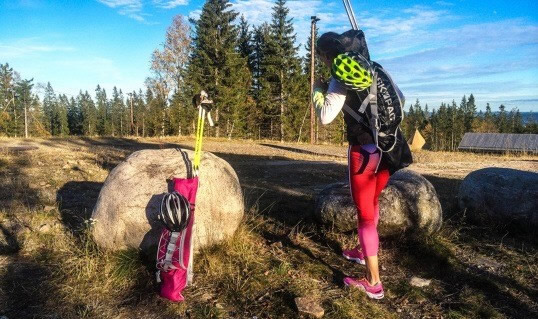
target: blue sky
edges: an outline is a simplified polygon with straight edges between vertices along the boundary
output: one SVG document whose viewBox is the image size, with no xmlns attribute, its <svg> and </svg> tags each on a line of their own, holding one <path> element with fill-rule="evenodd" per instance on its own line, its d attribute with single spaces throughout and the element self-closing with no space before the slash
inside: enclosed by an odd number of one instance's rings
<svg viewBox="0 0 538 319">
<path fill-rule="evenodd" d="M 351 0 L 360 26 L 365 31 L 373 59 L 379 62 L 390 72 L 410 102 L 417 98 L 435 108 L 442 102 L 459 101 L 464 94 L 474 93 L 479 109 L 484 109 L 488 101 L 495 109 L 503 102 L 508 108 L 517 107 L 522 111 L 538 111 L 538 0 L 506 1 L 477 1 L 459 0 L 437 1 L 395 1 Z M 77 94 L 80 89 L 93 93 L 97 83 L 108 90 L 117 85 L 125 92 L 141 89 L 148 74 L 151 52 L 163 42 L 166 29 L 176 13 L 195 18 L 199 13 L 204 1 L 184 0 L 92 0 L 67 1 L 25 0 L 0 0 L 0 63 L 7 62 L 25 78 L 34 78 L 37 83 L 50 82 L 56 91 L 70 95 Z M 310 15 L 321 17 L 320 30 L 343 32 L 350 27 L 341 1 L 304 0 L 287 2 L 296 28 L 298 40 L 304 43 L 309 33 Z M 250 23 L 256 25 L 270 20 L 272 0 L 232 0 L 233 9 L 245 15 Z"/>
</svg>

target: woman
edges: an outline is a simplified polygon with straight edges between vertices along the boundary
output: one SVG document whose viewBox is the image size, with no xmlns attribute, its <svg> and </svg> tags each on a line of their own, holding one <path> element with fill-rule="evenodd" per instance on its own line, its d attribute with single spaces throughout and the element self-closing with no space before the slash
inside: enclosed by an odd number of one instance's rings
<svg viewBox="0 0 538 319">
<path fill-rule="evenodd" d="M 358 216 L 358 229 L 359 245 L 352 249 L 343 251 L 343 256 L 351 261 L 366 265 L 366 277 L 362 279 L 347 277 L 343 280 L 345 285 L 359 288 L 371 298 L 380 299 L 384 297 L 384 293 L 379 273 L 378 260 L 379 239 L 377 229 L 379 213 L 378 197 L 389 180 L 389 171 L 381 161 L 381 155 L 375 144 L 371 130 L 365 125 L 360 123 L 346 112 L 343 112 L 347 130 L 347 138 L 349 143 L 348 158 L 349 181 L 352 197 L 357 208 Z M 362 102 L 361 96 L 368 95 L 367 89 L 362 92 L 350 91 L 332 76 L 325 93 L 321 81 L 316 81 L 313 99 L 317 114 L 322 124 L 328 124 L 334 120 L 345 104 L 353 109 L 358 109 Z M 322 34 L 317 43 L 317 53 L 326 66 L 331 68 L 334 60 L 339 54 L 344 53 L 349 46 L 346 38 L 332 32 Z M 364 40 L 357 49 L 366 60 L 370 58 Z M 361 34 L 357 38 L 364 39 L 363 31 L 354 31 Z"/>
</svg>

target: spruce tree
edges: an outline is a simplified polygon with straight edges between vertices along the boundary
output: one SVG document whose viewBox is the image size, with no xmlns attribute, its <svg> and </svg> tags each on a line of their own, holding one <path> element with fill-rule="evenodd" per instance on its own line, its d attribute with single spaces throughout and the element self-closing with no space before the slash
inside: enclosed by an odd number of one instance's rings
<svg viewBox="0 0 538 319">
<path fill-rule="evenodd" d="M 302 72 L 301 61 L 297 55 L 298 48 L 295 44 L 296 40 L 296 36 L 293 26 L 293 18 L 288 18 L 289 10 L 286 6 L 286 0 L 276 0 L 276 4 L 273 8 L 271 28 L 271 34 L 272 40 L 270 44 L 274 46 L 271 50 L 273 54 L 265 57 L 270 61 L 268 71 L 273 77 L 274 81 L 275 97 L 278 102 L 276 106 L 280 121 L 280 140 L 295 138 L 297 137 L 304 109 L 308 103 L 308 87 L 307 79 Z"/>
<path fill-rule="evenodd" d="M 111 135 L 111 127 L 112 129 L 111 123 L 109 105 L 110 105 L 107 99 L 106 90 L 98 85 L 95 91 L 96 93 L 95 101 L 97 110 L 96 121 L 96 133 L 101 136 Z"/>
<path fill-rule="evenodd" d="M 82 96 L 82 102 L 80 106 L 81 117 L 82 121 L 81 123 L 82 127 L 82 133 L 86 136 L 92 136 L 96 134 L 97 120 L 97 111 L 93 100 L 87 90 Z"/>
<path fill-rule="evenodd" d="M 250 27 L 247 21 L 243 15 L 241 15 L 239 26 L 238 47 L 239 52 L 242 57 L 246 59 L 248 67 L 251 72 L 253 71 L 254 48 L 253 47 L 253 38 L 252 40 L 253 35 L 249 28 Z"/>
<path fill-rule="evenodd" d="M 253 70 L 252 91 L 255 107 L 254 112 L 249 112 L 249 122 L 252 122 L 251 127 L 254 127 L 255 135 L 258 139 L 265 138 L 272 138 L 272 131 L 275 113 L 273 115 L 272 99 L 273 93 L 272 80 L 268 70 L 270 66 L 270 61 L 268 57 L 272 54 L 271 49 L 275 47 L 271 43 L 272 40 L 270 28 L 266 22 L 253 29 Z"/>
<path fill-rule="evenodd" d="M 250 74 L 247 64 L 247 60 L 238 51 L 238 28 L 233 24 L 238 13 L 231 9 L 231 5 L 228 0 L 209 0 L 204 4 L 199 20 L 190 20 L 194 27 L 194 36 L 192 40 L 193 45 L 191 58 L 189 66 L 189 92 L 193 94 L 203 89 L 212 97 L 215 103 L 215 120 L 218 125 L 215 130 L 215 136 L 220 136 L 222 127 L 228 136 L 232 134 L 238 122 L 244 120 L 238 117 L 238 109 L 245 108 L 248 90 L 250 86 Z"/>
<path fill-rule="evenodd" d="M 83 131 L 82 122 L 82 115 L 81 110 L 83 107 L 83 94 L 80 90 L 76 100 L 73 98 L 69 99 L 64 95 L 59 96 L 60 105 L 65 105 L 67 110 L 67 119 L 69 131 L 69 135 L 82 135 Z"/>
</svg>

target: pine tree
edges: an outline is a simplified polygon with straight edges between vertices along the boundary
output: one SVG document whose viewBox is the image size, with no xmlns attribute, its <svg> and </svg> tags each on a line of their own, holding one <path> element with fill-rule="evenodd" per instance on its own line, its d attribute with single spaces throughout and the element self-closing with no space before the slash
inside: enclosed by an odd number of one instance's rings
<svg viewBox="0 0 538 319">
<path fill-rule="evenodd" d="M 81 117 L 82 133 L 86 136 L 94 136 L 97 132 L 97 111 L 93 100 L 86 90 L 82 97 L 80 107 Z"/>
<path fill-rule="evenodd" d="M 0 135 L 4 135 L 11 136 L 13 132 L 12 127 L 14 123 L 15 99 L 15 71 L 12 69 L 7 62 L 6 64 L 0 64 Z"/>
<path fill-rule="evenodd" d="M 499 107 L 499 112 L 496 117 L 496 123 L 498 132 L 503 133 L 507 133 L 509 132 L 509 128 L 507 116 L 506 112 L 505 107 L 502 103 Z"/>
<path fill-rule="evenodd" d="M 30 112 L 29 135 L 34 136 L 48 136 L 51 134 L 47 131 L 46 131 L 43 125 L 43 113 L 40 100 L 38 96 L 34 94 L 32 97 L 30 108 Z"/>
<path fill-rule="evenodd" d="M 110 108 L 111 112 L 111 128 L 112 126 L 111 132 L 112 136 L 122 136 L 126 133 L 127 124 L 125 118 L 125 107 L 123 94 L 121 90 L 116 87 L 113 87 L 112 98 L 110 102 L 111 104 Z"/>
<path fill-rule="evenodd" d="M 492 112 L 491 107 L 489 103 L 487 103 L 486 108 L 486 110 L 484 114 L 482 124 L 480 128 L 480 132 L 487 133 L 491 133 L 498 132 L 496 125 L 495 117 L 493 113 Z"/>
<path fill-rule="evenodd" d="M 475 99 L 472 93 L 469 97 L 465 105 L 464 112 L 464 126 L 465 132 L 469 132 L 473 131 L 473 122 L 476 115 L 476 110 Z"/>
<path fill-rule="evenodd" d="M 241 54 L 241 57 L 245 58 L 250 72 L 253 72 L 254 55 L 253 40 L 253 35 L 249 28 L 249 24 L 243 15 L 241 15 L 239 27 L 238 46 L 239 53 Z"/>
<path fill-rule="evenodd" d="M 67 113 L 67 108 L 68 104 L 76 104 L 72 97 L 70 102 L 64 94 L 60 100 L 60 103 L 56 103 L 54 111 L 54 116 L 53 120 L 54 124 L 54 131 L 53 135 L 63 136 L 67 136 L 70 134 L 69 129 Z M 79 119 L 80 121 L 80 116 Z"/>
<path fill-rule="evenodd" d="M 269 56 L 266 55 L 270 66 L 267 71 L 271 73 L 274 83 L 273 87 L 276 100 L 277 100 L 276 109 L 280 122 L 280 140 L 289 139 L 296 139 L 304 111 L 308 104 L 308 86 L 307 79 L 302 72 L 301 61 L 297 55 L 298 48 L 295 44 L 296 40 L 296 35 L 292 24 L 293 18 L 288 18 L 289 10 L 286 6 L 286 0 L 276 0 L 276 4 L 273 8 L 271 28 L 271 34 L 272 40 L 270 43 L 273 47 Z"/>
<path fill-rule="evenodd" d="M 110 116 L 110 110 L 109 103 L 107 99 L 106 90 L 97 85 L 96 91 L 96 106 L 97 110 L 96 121 L 97 121 L 96 126 L 96 133 L 101 136 L 110 135 L 112 134 L 112 128 Z"/>
<path fill-rule="evenodd" d="M 523 119 L 519 110 L 516 107 L 515 112 L 513 119 L 514 119 L 514 124 L 512 132 L 515 133 L 519 134 L 524 133 L 525 128 L 523 124 Z"/>
<path fill-rule="evenodd" d="M 21 124 L 23 125 L 17 127 L 17 132 L 16 130 L 15 136 L 20 136 L 29 137 L 28 127 L 30 119 L 29 118 L 29 112 L 30 106 L 33 100 L 32 93 L 33 79 L 28 80 L 22 80 L 17 83 L 15 89 L 17 99 L 15 105 L 18 106 L 17 109 L 21 115 L 22 119 Z"/>
<path fill-rule="evenodd" d="M 44 123 L 43 123 L 46 130 L 50 132 L 52 135 L 56 135 L 53 129 L 55 128 L 54 121 L 54 117 L 57 101 L 56 96 L 50 82 L 48 82 L 44 92 L 43 103 Z"/>
<path fill-rule="evenodd" d="M 135 124 L 136 136 L 143 134 L 145 126 L 146 106 L 144 99 L 144 95 L 141 89 L 140 88 L 138 94 L 134 94 L 135 105 L 134 109 L 135 113 L 134 118 L 135 116 Z"/>
<path fill-rule="evenodd" d="M 209 0 L 204 4 L 199 20 L 190 20 L 194 27 L 193 47 L 189 69 L 189 91 L 193 94 L 203 89 L 212 97 L 215 103 L 215 120 L 218 124 L 215 130 L 215 135 L 220 137 L 220 130 L 224 127 L 226 135 L 231 136 L 236 126 L 240 125 L 238 115 L 238 110 L 245 107 L 247 100 L 247 95 L 250 85 L 250 74 L 247 64 L 247 60 L 238 51 L 238 29 L 233 23 L 238 13 L 230 9 L 231 5 L 228 0 Z"/>
<path fill-rule="evenodd" d="M 271 75 L 267 71 L 270 66 L 269 56 L 273 53 L 271 50 L 274 46 L 270 44 L 272 40 L 270 28 L 266 22 L 253 30 L 253 78 L 252 85 L 253 97 L 255 108 L 254 112 L 249 112 L 249 122 L 253 123 L 249 126 L 254 128 L 257 139 L 266 138 L 272 138 L 273 124 L 275 114 L 273 114 L 272 100 L 273 92 Z"/>
<path fill-rule="evenodd" d="M 84 99 L 82 91 L 79 91 L 79 95 L 77 96 L 76 101 L 72 96 L 70 100 L 64 95 L 60 95 L 59 100 L 59 105 L 65 105 L 67 112 L 67 119 L 69 131 L 69 135 L 82 135 L 83 133 L 82 113 L 81 110 L 83 107 Z"/>
</svg>

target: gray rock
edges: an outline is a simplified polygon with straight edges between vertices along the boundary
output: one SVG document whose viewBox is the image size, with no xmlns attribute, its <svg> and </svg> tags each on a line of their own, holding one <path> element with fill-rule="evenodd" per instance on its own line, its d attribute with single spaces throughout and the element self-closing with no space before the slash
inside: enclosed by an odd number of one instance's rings
<svg viewBox="0 0 538 319">
<path fill-rule="evenodd" d="M 318 301 L 311 297 L 296 297 L 295 300 L 296 305 L 299 312 L 313 317 L 316 318 L 322 318 L 324 315 L 324 309 L 319 305 L 319 301 Z"/>
<path fill-rule="evenodd" d="M 430 285 L 431 284 L 431 280 L 413 276 L 410 280 L 410 285 L 416 287 L 425 287 Z"/>
<path fill-rule="evenodd" d="M 482 169 L 472 172 L 466 176 L 460 186 L 458 197 L 460 208 L 466 210 L 466 214 L 470 217 L 482 221 L 515 222 L 524 225 L 538 227 L 538 173 L 505 168 L 483 168 Z"/>
<path fill-rule="evenodd" d="M 171 177 L 186 177 L 186 167 L 182 155 L 178 149 L 163 149 L 161 150 L 144 150 L 135 152 L 111 171 L 100 192 L 92 217 L 95 221 L 92 232 L 97 244 L 106 249 L 117 250 L 129 248 L 140 248 L 151 255 L 156 249 L 162 228 L 161 224 L 155 219 L 159 209 L 162 196 L 172 188 Z M 244 214 L 244 202 L 238 178 L 232 167 L 224 160 L 208 152 L 203 152 L 201 162 L 195 216 L 194 249 L 197 250 L 209 244 L 218 242 L 232 235 L 237 228 Z M 184 150 L 189 159 L 193 160 L 193 151 Z"/>
<path fill-rule="evenodd" d="M 400 233 L 405 230 L 415 231 L 419 230 L 426 233 L 433 233 L 440 229 L 442 222 L 442 209 L 435 190 L 431 183 L 419 174 L 407 169 L 397 171 L 391 178 L 387 186 L 380 195 L 380 218 L 379 231 L 381 235 L 388 235 Z M 357 211 L 350 194 L 349 186 L 347 182 L 329 185 L 317 196 L 315 212 L 316 218 L 322 223 L 334 226 L 337 231 L 349 231 L 357 228 Z"/>
</svg>

